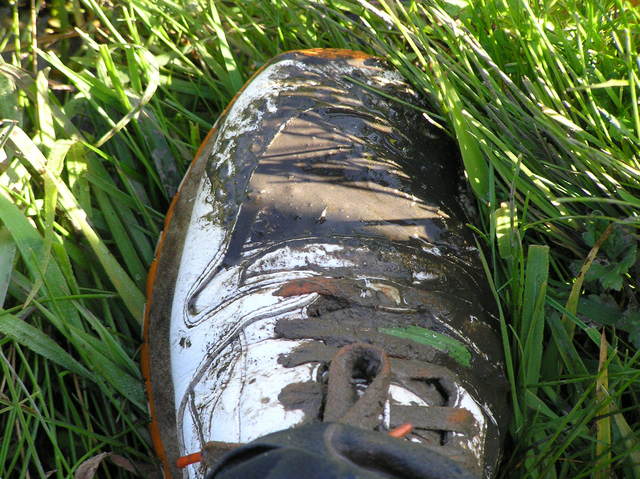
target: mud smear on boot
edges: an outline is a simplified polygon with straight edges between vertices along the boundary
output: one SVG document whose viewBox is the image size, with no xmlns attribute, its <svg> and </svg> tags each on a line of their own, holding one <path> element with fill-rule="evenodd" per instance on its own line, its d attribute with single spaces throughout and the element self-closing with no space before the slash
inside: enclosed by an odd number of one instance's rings
<svg viewBox="0 0 640 479">
<path fill-rule="evenodd" d="M 280 393 L 278 399 L 286 410 L 303 410 L 305 417 L 304 423 L 311 422 L 320 418 L 324 395 L 322 385 L 317 382 L 306 382 L 302 383 L 293 383 L 286 386 Z"/>
<path fill-rule="evenodd" d="M 227 391 L 236 383 L 217 381 L 217 372 L 244 367 L 248 347 L 235 349 L 231 345 L 246 342 L 248 329 L 255 335 L 274 333 L 261 343 L 291 344 L 263 376 L 269 384 L 278 366 L 298 364 L 307 379 L 316 373 L 311 350 L 298 346 L 303 342 L 323 344 L 316 358 L 332 358 L 338 348 L 356 341 L 381 344 L 395 362 L 420 362 L 431 361 L 460 371 L 448 390 L 452 402 L 462 390 L 487 403 L 480 405 L 488 419 L 486 462 L 493 468 L 500 450 L 498 424 L 504 424 L 505 405 L 499 343 L 488 291 L 458 204 L 458 155 L 449 139 L 427 126 L 418 113 L 346 81 L 347 75 L 409 102 L 421 102 L 405 83 L 378 60 L 331 59 L 290 52 L 266 67 L 221 119 L 188 176 L 167 234 L 167 246 L 158 267 L 161 284 L 154 286 L 151 329 L 161 332 L 151 339 L 153 388 L 164 405 L 158 416 L 171 458 L 188 441 L 193 444 L 213 431 L 207 422 L 194 436 L 190 414 L 212 417 L 217 401 L 206 411 L 192 407 L 194 396 L 210 394 L 215 388 Z M 461 367 L 446 354 L 431 346 L 381 333 L 378 328 L 416 326 L 452 336 L 471 351 L 471 368 Z M 279 285 L 290 280 L 317 276 L 379 284 L 372 289 L 345 283 L 345 292 L 324 295 L 319 292 L 287 297 L 270 296 Z M 312 417 L 317 404 L 313 386 L 279 386 L 276 394 L 256 395 L 257 401 L 269 396 L 271 406 L 280 392 L 288 414 L 306 409 Z M 175 348 L 181 337 L 191 341 L 192 347 Z M 259 381 L 242 387 L 239 395 L 255 389 Z M 241 415 L 227 422 L 234 427 L 247 418 Z M 163 390 L 162 385 L 173 373 L 173 382 Z M 402 377 L 408 389 L 414 377 Z M 300 319 L 306 306 L 311 317 Z M 414 387 L 417 395 L 432 394 Z M 277 419 L 274 427 L 289 427 Z M 293 384 L 308 384 L 298 378 Z"/>
</svg>

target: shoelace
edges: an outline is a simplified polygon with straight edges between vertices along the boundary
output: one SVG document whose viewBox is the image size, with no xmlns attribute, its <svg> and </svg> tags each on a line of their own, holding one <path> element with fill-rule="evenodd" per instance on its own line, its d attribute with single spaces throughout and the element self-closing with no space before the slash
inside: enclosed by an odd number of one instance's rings
<svg viewBox="0 0 640 479">
<path fill-rule="evenodd" d="M 367 429 L 374 429 L 380 422 L 380 418 L 384 412 L 384 406 L 388 397 L 391 378 L 391 365 L 387 354 L 379 347 L 361 343 L 352 343 L 341 348 L 331 360 L 329 369 L 327 393 L 323 421 L 328 422 L 338 422 Z M 359 394 L 354 385 L 354 378 L 360 378 L 366 380 L 366 388 Z"/>
<path fill-rule="evenodd" d="M 305 343 L 282 360 L 285 366 L 294 367 L 307 362 L 330 363 L 324 419 L 343 422 L 351 425 L 373 429 L 378 426 L 382 406 L 389 396 L 389 386 L 392 377 L 399 382 L 418 384 L 436 384 L 446 405 L 456 394 L 457 376 L 450 370 L 429 360 L 441 353 L 430 347 L 399 338 L 392 338 L 378 331 L 378 326 L 397 317 L 406 321 L 406 314 L 413 312 L 412 306 L 399 307 L 405 294 L 389 284 L 364 282 L 364 288 L 361 280 L 317 277 L 290 281 L 283 285 L 275 294 L 285 297 L 313 293 L 335 300 L 340 304 L 336 307 L 344 309 L 354 304 L 364 308 L 358 312 L 369 317 L 360 316 L 355 320 L 332 318 L 332 313 L 320 312 L 319 316 L 300 320 L 284 320 L 276 325 L 276 333 L 284 338 L 294 340 L 315 339 L 316 341 Z M 476 421 L 467 409 L 443 405 L 428 406 L 391 406 L 391 428 L 410 422 L 416 428 L 434 431 L 472 434 Z M 353 405 L 353 378 L 365 378 L 367 386 L 359 401 Z M 412 289 L 409 293 L 426 305 L 439 302 L 437 295 L 429 295 L 419 290 Z M 410 349 L 416 359 L 406 359 Z M 375 344 L 384 344 L 384 348 Z M 382 318 L 378 323 L 376 317 Z"/>
<path fill-rule="evenodd" d="M 338 422 L 371 429 L 377 424 L 386 400 L 390 383 L 391 371 L 390 360 L 382 349 L 375 346 L 359 343 L 353 343 L 340 349 L 331 362 L 329 373 L 328 390 L 324 418 L 324 422 Z M 371 381 L 361 395 L 354 401 L 353 385 L 351 380 L 355 372 L 373 377 Z M 198 463 L 203 460 L 203 451 L 178 457 L 176 464 L 178 468 L 184 468 L 189 465 Z M 405 423 L 387 432 L 392 437 L 401 438 L 411 433 L 413 426 L 409 423 Z"/>
<path fill-rule="evenodd" d="M 291 367 L 307 362 L 325 362 L 329 364 L 326 399 L 322 421 L 338 422 L 369 429 L 378 428 L 389 393 L 391 377 L 417 381 L 436 381 L 450 394 L 454 393 L 455 376 L 446 368 L 426 362 L 402 359 L 402 354 L 393 354 L 391 358 L 381 347 L 357 341 L 362 334 L 355 334 L 354 340 L 341 348 L 319 346 L 317 341 L 310 344 L 310 350 L 301 349 L 287 358 L 285 365 Z M 389 435 L 398 438 L 408 437 L 417 427 L 421 430 L 472 434 L 476 422 L 469 411 L 463 408 L 442 406 L 392 406 Z M 373 305 L 380 309 L 396 310 L 399 303 L 399 293 L 393 287 L 380 283 L 373 285 L 377 298 L 365 298 L 356 280 L 317 277 L 286 282 L 274 295 L 286 297 L 314 293 L 349 303 L 355 301 L 366 306 Z M 300 322 L 300 334 L 296 335 L 290 328 L 283 336 L 289 339 L 306 339 L 322 335 L 322 328 L 318 322 L 327 322 L 327 319 L 305 319 Z M 203 461 L 204 450 L 179 457 L 176 462 L 177 467 L 182 468 Z M 216 442 L 207 445 L 224 450 L 230 450 L 240 445 Z M 437 301 L 437 297 L 423 297 L 419 299 L 427 303 Z M 375 342 L 370 331 L 365 339 Z M 364 379 L 365 384 L 354 382 L 355 378 Z"/>
</svg>

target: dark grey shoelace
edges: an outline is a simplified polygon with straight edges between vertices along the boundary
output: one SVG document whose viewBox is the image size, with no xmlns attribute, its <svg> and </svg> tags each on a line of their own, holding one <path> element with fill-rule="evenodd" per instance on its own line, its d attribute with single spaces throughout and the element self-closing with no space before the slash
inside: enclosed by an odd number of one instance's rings
<svg viewBox="0 0 640 479">
<path fill-rule="evenodd" d="M 436 364 L 442 357 L 442 352 L 430 346 L 379 332 L 379 328 L 407 323 L 407 314 L 417 311 L 410 306 L 400 308 L 396 297 L 399 293 L 393 285 L 376 284 L 376 296 L 366 289 L 362 280 L 317 277 L 291 281 L 282 286 L 275 294 L 283 296 L 316 293 L 322 297 L 309 308 L 309 318 L 299 320 L 283 319 L 276 324 L 275 333 L 280 337 L 294 340 L 315 339 L 301 345 L 280 360 L 284 366 L 293 367 L 310 362 L 328 365 L 328 374 L 323 377 L 326 387 L 322 420 L 339 422 L 367 429 L 380 429 L 384 406 L 389 397 L 389 387 L 392 381 L 405 387 L 423 399 L 430 407 L 411 405 L 390 405 L 389 427 L 393 428 L 409 422 L 418 430 L 418 439 L 426 439 L 426 443 L 446 445 L 448 433 L 455 432 L 473 435 L 477 426 L 473 415 L 466 409 L 448 406 L 456 392 L 456 376 L 450 369 Z M 437 301 L 437 295 L 432 295 L 430 301 Z"/>
</svg>

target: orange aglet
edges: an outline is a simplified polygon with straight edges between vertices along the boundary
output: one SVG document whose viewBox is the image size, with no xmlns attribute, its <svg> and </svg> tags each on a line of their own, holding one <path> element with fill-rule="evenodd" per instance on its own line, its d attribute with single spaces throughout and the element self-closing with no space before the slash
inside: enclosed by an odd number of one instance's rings
<svg viewBox="0 0 640 479">
<path fill-rule="evenodd" d="M 186 467 L 189 465 L 200 462 L 202 459 L 202 454 L 199 452 L 179 457 L 176 461 L 176 466 L 181 469 Z"/>
<path fill-rule="evenodd" d="M 388 435 L 395 438 L 401 438 L 405 436 L 410 433 L 413 429 L 413 425 L 409 423 L 405 423 L 397 427 L 390 431 L 389 431 Z"/>
</svg>

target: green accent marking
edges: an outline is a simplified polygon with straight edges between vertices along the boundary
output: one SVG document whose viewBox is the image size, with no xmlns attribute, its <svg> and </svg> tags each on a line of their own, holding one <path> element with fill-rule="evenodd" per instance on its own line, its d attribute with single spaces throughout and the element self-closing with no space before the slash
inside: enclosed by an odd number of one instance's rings
<svg viewBox="0 0 640 479">
<path fill-rule="evenodd" d="M 471 358 L 471 354 L 465 345 L 459 341 L 449 336 L 424 328 L 416 326 L 410 326 L 406 328 L 379 328 L 380 332 L 390 335 L 411 340 L 423 344 L 433 347 L 441 351 L 445 352 L 458 363 L 466 367 L 470 367 Z"/>
</svg>

